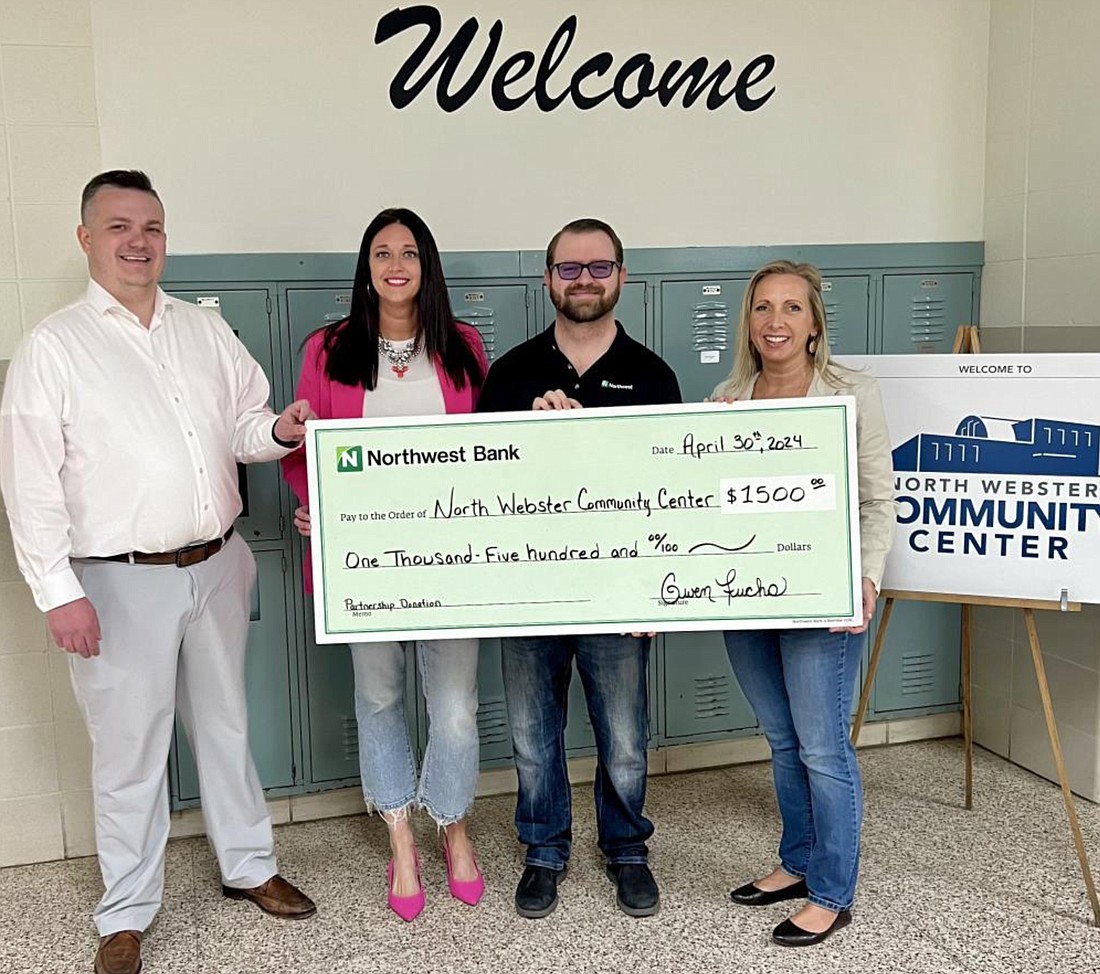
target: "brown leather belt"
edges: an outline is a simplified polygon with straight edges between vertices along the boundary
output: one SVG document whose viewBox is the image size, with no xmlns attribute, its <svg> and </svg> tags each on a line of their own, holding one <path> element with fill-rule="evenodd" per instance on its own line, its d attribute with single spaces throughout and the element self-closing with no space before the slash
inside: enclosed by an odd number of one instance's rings
<svg viewBox="0 0 1100 974">
<path fill-rule="evenodd" d="M 188 567 L 203 562 L 220 551 L 232 536 L 234 530 L 232 525 L 223 537 L 211 541 L 191 545 L 167 552 L 148 553 L 144 552 L 132 552 L 110 556 L 91 556 L 96 560 L 126 563 L 140 565 L 173 565 L 177 567 Z"/>
</svg>

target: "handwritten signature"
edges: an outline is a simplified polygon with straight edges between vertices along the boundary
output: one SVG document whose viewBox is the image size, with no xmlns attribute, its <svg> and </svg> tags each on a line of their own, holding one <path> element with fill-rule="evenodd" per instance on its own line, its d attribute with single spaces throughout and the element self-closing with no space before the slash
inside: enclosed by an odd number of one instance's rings
<svg viewBox="0 0 1100 974">
<path fill-rule="evenodd" d="M 784 596 L 788 589 L 788 578 L 781 576 L 778 580 L 766 581 L 758 576 L 749 583 L 739 582 L 737 568 L 729 568 L 724 579 L 715 579 L 713 583 L 693 584 L 681 583 L 674 572 L 668 572 L 662 579 L 658 601 L 663 605 L 675 605 L 700 600 L 717 603 L 721 595 L 725 595 L 727 605 L 740 598 L 772 598 Z"/>
</svg>

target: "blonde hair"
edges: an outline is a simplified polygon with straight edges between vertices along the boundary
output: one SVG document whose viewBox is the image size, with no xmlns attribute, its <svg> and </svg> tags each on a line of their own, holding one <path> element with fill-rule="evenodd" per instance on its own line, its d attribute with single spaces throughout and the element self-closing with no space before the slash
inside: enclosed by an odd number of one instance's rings
<svg viewBox="0 0 1100 974">
<path fill-rule="evenodd" d="M 761 358 L 749 339 L 749 323 L 757 284 L 766 277 L 773 275 L 794 275 L 806 281 L 810 307 L 817 334 L 812 340 L 815 344 L 812 354 L 814 371 L 832 385 L 842 384 L 842 380 L 835 366 L 830 363 L 827 338 L 827 316 L 822 296 L 820 270 L 808 263 L 797 263 L 787 260 L 771 261 L 756 271 L 745 290 L 742 302 L 737 330 L 734 341 L 736 354 L 732 370 L 715 392 L 721 396 L 746 386 L 753 376 L 761 370 Z"/>
</svg>

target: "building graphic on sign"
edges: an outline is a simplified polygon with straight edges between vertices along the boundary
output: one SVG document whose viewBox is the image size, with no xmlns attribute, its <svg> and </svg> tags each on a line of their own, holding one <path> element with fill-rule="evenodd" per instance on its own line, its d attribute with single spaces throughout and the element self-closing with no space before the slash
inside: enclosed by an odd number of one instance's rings
<svg viewBox="0 0 1100 974">
<path fill-rule="evenodd" d="M 1097 477 L 1100 473 L 1100 426 L 1038 418 L 1022 420 L 969 414 L 961 420 L 953 434 L 927 432 L 916 435 L 893 450 L 894 470 L 962 474 L 975 473 Z"/>
</svg>

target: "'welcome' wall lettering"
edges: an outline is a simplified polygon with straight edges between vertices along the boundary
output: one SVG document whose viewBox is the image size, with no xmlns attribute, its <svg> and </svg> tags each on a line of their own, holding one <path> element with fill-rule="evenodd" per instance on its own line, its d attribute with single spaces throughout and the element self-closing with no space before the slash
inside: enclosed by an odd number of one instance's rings
<svg viewBox="0 0 1100 974">
<path fill-rule="evenodd" d="M 705 95 L 706 110 L 714 111 L 733 98 L 740 111 L 751 112 L 761 108 L 775 92 L 775 85 L 756 95 L 752 93 L 773 71 L 776 59 L 770 54 L 760 54 L 745 65 L 727 91 L 721 87 L 734 71 L 730 60 L 722 60 L 712 71 L 706 58 L 700 56 L 686 66 L 679 60 L 672 60 L 659 76 L 650 54 L 641 52 L 626 59 L 613 74 L 614 58 L 611 52 L 595 53 L 574 70 L 564 89 L 551 93 L 549 84 L 575 41 L 578 23 L 576 15 L 569 15 L 556 30 L 539 60 L 533 51 L 521 50 L 501 60 L 491 78 L 490 89 L 493 102 L 500 111 L 514 111 L 533 98 L 540 111 L 551 112 L 569 99 L 580 110 L 589 110 L 611 97 L 624 109 L 636 108 L 644 99 L 654 97 L 666 108 L 679 97 L 683 108 L 690 108 Z M 374 42 L 379 45 L 410 29 L 424 26 L 427 34 L 396 73 L 389 87 L 390 102 L 399 110 L 411 104 L 438 74 L 435 97 L 440 108 L 451 113 L 464 106 L 477 92 L 490 71 L 499 48 L 503 30 L 502 22 L 497 19 L 489 29 L 487 46 L 464 83 L 456 84 L 456 74 L 478 35 L 479 23 L 475 17 L 468 18 L 429 66 L 423 67 L 443 31 L 440 10 L 428 4 L 391 10 L 378 21 Z"/>
</svg>

